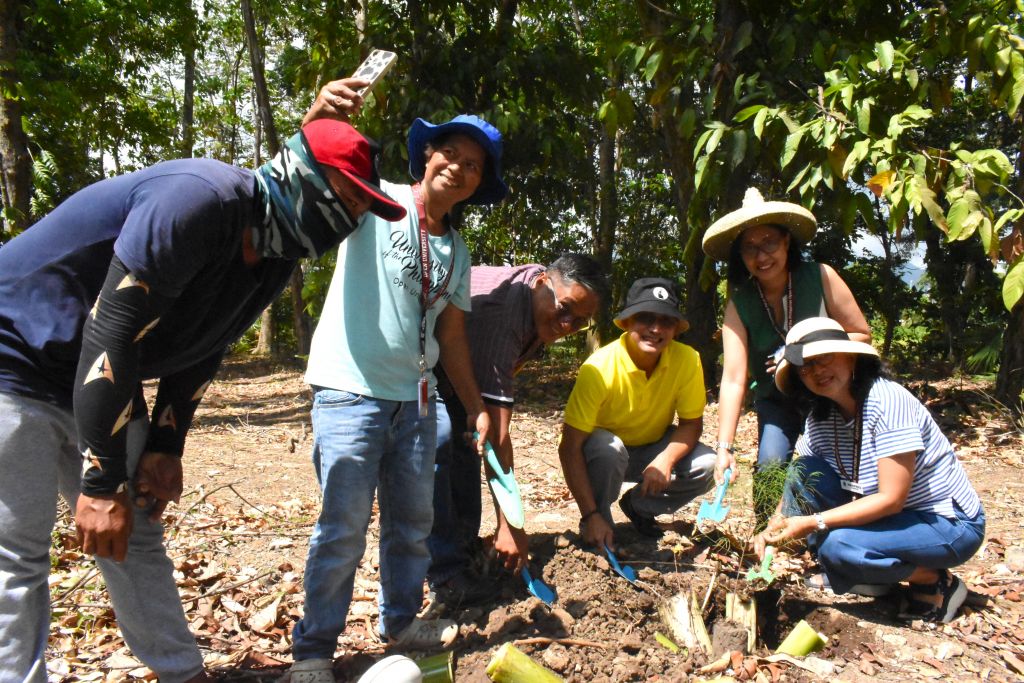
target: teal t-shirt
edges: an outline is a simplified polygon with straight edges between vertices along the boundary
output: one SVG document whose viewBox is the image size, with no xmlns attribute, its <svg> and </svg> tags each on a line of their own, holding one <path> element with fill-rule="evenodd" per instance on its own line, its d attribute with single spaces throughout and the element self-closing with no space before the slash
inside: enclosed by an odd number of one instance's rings
<svg viewBox="0 0 1024 683">
<path fill-rule="evenodd" d="M 367 212 L 358 227 L 339 247 L 336 268 L 313 340 L 305 380 L 312 385 L 367 395 L 386 400 L 407 401 L 416 400 L 419 371 L 419 330 L 421 314 L 420 290 L 422 285 L 417 212 L 411 187 L 382 182 L 383 190 L 407 208 L 407 217 L 397 222 L 388 222 Z M 470 311 L 470 260 L 466 245 L 456 231 L 450 229 L 445 236 L 429 236 L 432 299 L 451 270 L 452 274 L 443 293 L 427 312 L 426 365 L 432 369 L 439 357 L 439 348 L 434 332 L 437 315 L 450 303 L 465 311 Z M 429 372 L 432 389 L 436 382 Z"/>
</svg>

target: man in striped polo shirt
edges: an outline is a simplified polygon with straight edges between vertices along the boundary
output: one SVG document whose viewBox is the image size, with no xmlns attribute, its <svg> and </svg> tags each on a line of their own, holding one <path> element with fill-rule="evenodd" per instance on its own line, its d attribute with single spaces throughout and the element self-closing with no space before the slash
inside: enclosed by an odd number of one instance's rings
<svg viewBox="0 0 1024 683">
<path fill-rule="evenodd" d="M 547 267 L 534 264 L 515 267 L 474 266 L 471 275 L 472 310 L 465 319 L 472 364 L 496 436 L 495 451 L 505 468 L 513 464 L 513 446 L 508 432 L 514 406 L 515 376 L 524 363 L 540 355 L 544 346 L 588 327 L 608 289 L 604 273 L 595 261 L 583 254 L 564 254 Z M 476 553 L 481 516 L 480 457 L 451 426 L 465 424 L 465 410 L 438 369 L 438 444 L 435 469 L 434 524 L 428 541 L 432 563 L 427 577 L 436 600 L 452 608 L 482 602 L 493 594 L 492 586 L 473 568 L 471 561 Z M 507 570 L 518 571 L 527 561 L 528 542 L 524 531 L 510 527 L 498 508 L 494 548 Z"/>
</svg>

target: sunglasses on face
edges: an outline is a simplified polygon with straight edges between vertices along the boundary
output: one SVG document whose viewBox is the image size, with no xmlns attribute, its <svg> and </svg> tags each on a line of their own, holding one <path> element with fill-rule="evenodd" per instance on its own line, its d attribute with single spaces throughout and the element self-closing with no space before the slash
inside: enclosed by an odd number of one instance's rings
<svg viewBox="0 0 1024 683">
<path fill-rule="evenodd" d="M 643 326 L 648 327 L 653 327 L 656 323 L 661 327 L 674 327 L 678 322 L 677 318 L 666 315 L 660 315 L 649 312 L 640 312 L 632 316 L 633 320 Z"/>
<path fill-rule="evenodd" d="M 555 315 L 557 319 L 562 325 L 570 327 L 570 333 L 580 332 L 589 328 L 592 323 L 592 318 L 581 316 L 576 314 L 572 304 L 565 303 L 559 300 L 553 284 L 550 278 L 546 281 L 547 286 L 551 293 L 555 306 Z"/>
<path fill-rule="evenodd" d="M 775 253 L 784 242 L 784 238 L 780 237 L 770 237 L 757 244 L 743 244 L 740 248 L 740 253 L 742 257 L 750 259 L 756 257 L 760 252 L 769 255 Z"/>
<path fill-rule="evenodd" d="M 810 358 L 804 359 L 804 364 L 798 367 L 798 373 L 801 375 L 806 375 L 813 371 L 814 368 L 818 366 L 828 366 L 834 359 L 834 353 L 826 353 Z"/>
</svg>

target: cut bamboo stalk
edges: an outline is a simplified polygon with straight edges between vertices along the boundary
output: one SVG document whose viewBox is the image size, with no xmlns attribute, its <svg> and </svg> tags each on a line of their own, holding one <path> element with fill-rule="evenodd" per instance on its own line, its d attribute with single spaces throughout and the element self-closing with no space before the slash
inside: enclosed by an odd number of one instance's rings
<svg viewBox="0 0 1024 683">
<path fill-rule="evenodd" d="M 757 621 L 756 602 L 752 599 L 743 600 L 737 593 L 727 592 L 725 606 L 726 618 L 742 625 L 747 630 L 747 654 L 753 653 L 756 642 Z"/>
<path fill-rule="evenodd" d="M 563 679 L 549 669 L 537 663 L 510 643 L 506 643 L 500 647 L 486 667 L 486 673 L 489 678 L 496 683 L 563 683 Z"/>
</svg>

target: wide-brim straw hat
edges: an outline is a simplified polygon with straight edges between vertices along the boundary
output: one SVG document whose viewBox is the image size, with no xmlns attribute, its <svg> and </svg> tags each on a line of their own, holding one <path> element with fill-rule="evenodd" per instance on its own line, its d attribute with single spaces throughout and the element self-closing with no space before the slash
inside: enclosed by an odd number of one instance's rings
<svg viewBox="0 0 1024 683">
<path fill-rule="evenodd" d="M 775 384 L 785 395 L 793 392 L 792 374 L 794 369 L 803 366 L 806 359 L 831 353 L 845 353 L 860 354 L 878 357 L 878 352 L 868 343 L 851 340 L 848 334 L 837 321 L 826 317 L 811 317 L 796 324 L 788 331 L 782 358 L 776 367 Z"/>
<path fill-rule="evenodd" d="M 741 208 L 730 212 L 713 223 L 704 235 L 702 242 L 703 251 L 714 260 L 728 260 L 731 244 L 744 229 L 758 225 L 769 224 L 785 227 L 800 244 L 808 242 L 814 235 L 817 225 L 814 215 L 802 206 L 790 202 L 774 201 L 765 201 L 757 188 L 749 188 L 745 194 Z"/>
</svg>

